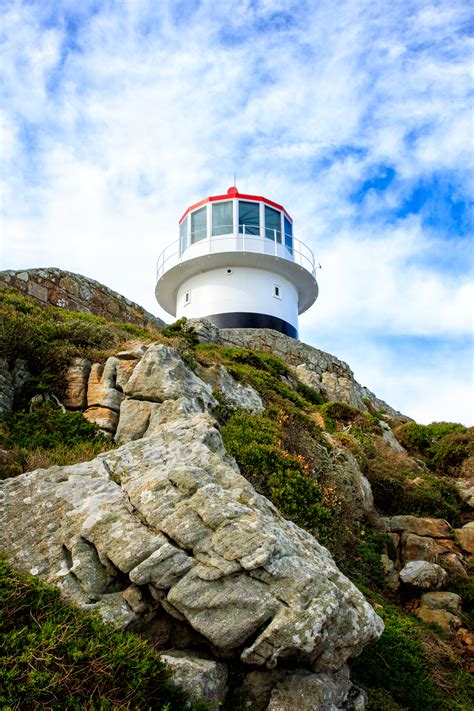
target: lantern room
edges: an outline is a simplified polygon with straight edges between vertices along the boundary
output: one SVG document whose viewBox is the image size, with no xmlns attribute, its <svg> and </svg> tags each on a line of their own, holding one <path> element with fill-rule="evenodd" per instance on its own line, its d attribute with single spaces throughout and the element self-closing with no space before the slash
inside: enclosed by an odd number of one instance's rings
<svg viewBox="0 0 474 711">
<path fill-rule="evenodd" d="M 264 197 L 239 193 L 235 187 L 230 187 L 226 194 L 206 198 L 186 209 L 179 223 L 179 237 L 163 251 L 158 260 L 157 269 L 156 297 L 161 307 L 175 317 L 206 318 L 221 328 L 271 328 L 294 338 L 298 338 L 298 316 L 313 304 L 318 294 L 314 258 L 310 248 L 294 237 L 292 219 L 284 207 Z"/>
</svg>

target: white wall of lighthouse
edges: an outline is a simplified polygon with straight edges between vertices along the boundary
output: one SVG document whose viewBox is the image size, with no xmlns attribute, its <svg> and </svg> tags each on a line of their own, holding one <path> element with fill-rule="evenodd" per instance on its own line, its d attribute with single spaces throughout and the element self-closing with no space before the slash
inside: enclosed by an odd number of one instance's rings
<svg viewBox="0 0 474 711">
<path fill-rule="evenodd" d="M 179 288 L 177 294 L 177 317 L 198 318 L 204 314 L 209 315 L 240 312 L 268 314 L 289 323 L 296 329 L 298 324 L 298 293 L 293 283 L 280 274 L 267 270 L 248 267 L 237 267 L 230 265 L 201 273 L 186 280 Z"/>
</svg>

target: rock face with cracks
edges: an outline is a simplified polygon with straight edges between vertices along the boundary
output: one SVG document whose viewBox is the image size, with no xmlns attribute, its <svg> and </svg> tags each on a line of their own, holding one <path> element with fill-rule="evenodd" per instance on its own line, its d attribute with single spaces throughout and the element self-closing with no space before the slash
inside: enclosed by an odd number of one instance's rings
<svg viewBox="0 0 474 711">
<path fill-rule="evenodd" d="M 226 453 L 212 417 L 203 413 L 184 415 L 162 424 L 158 434 L 122 446 L 86 463 L 31 472 L 1 483 L 5 504 L 2 525 L 2 547 L 16 565 L 60 586 L 66 595 L 85 607 L 96 607 L 108 619 L 115 619 L 124 627 L 140 618 L 129 605 L 131 583 L 144 595 L 160 600 L 165 611 L 183 620 L 206 639 L 218 653 L 229 653 L 252 665 L 271 668 L 283 660 L 302 660 L 317 671 L 338 670 L 348 657 L 359 653 L 365 644 L 381 635 L 383 624 L 355 586 L 340 573 L 330 555 L 312 536 L 281 517 L 276 508 L 244 479 Z"/>
<path fill-rule="evenodd" d="M 14 565 L 60 587 L 64 596 L 84 608 L 95 610 L 107 621 L 136 630 L 166 652 L 176 683 L 210 704 L 219 705 L 226 695 L 226 663 L 242 663 L 260 671 L 266 699 L 257 708 L 282 709 L 295 707 L 332 711 L 338 708 L 364 708 L 351 700 L 354 695 L 346 661 L 382 633 L 383 623 L 357 589 L 337 568 L 329 552 L 308 533 L 283 518 L 271 502 L 254 490 L 225 450 L 211 410 L 217 405 L 211 384 L 237 407 L 259 412 L 264 405 L 252 388 L 236 389 L 224 368 L 215 368 L 206 382 L 188 368 L 173 349 L 159 344 L 118 353 L 103 366 L 92 366 L 88 380 L 86 417 L 114 417 L 115 440 L 123 445 L 84 463 L 33 471 L 0 483 L 1 513 L 0 546 Z M 370 509 L 370 489 L 360 495 Z"/>
</svg>

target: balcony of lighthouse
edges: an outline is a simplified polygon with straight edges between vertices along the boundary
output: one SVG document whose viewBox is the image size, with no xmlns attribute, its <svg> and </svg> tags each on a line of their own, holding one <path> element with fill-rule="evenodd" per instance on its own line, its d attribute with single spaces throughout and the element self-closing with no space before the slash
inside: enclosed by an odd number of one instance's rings
<svg viewBox="0 0 474 711">
<path fill-rule="evenodd" d="M 262 230 L 258 226 L 242 224 L 237 227 L 231 224 L 218 228 L 224 231 L 220 234 L 210 233 L 206 230 L 199 230 L 191 234 L 190 244 L 184 244 L 179 238 L 162 251 L 157 262 L 157 282 L 170 269 L 189 260 L 204 258 L 202 266 L 208 268 L 205 258 L 211 255 L 237 253 L 259 255 L 287 260 L 308 271 L 315 277 L 315 263 L 314 256 L 310 248 L 298 239 L 292 238 L 291 245 L 282 243 L 281 236 L 276 230 L 265 229 L 265 238 L 261 235 Z M 254 261 L 255 266 L 259 266 L 259 259 Z M 269 266 L 267 260 L 264 265 Z"/>
</svg>

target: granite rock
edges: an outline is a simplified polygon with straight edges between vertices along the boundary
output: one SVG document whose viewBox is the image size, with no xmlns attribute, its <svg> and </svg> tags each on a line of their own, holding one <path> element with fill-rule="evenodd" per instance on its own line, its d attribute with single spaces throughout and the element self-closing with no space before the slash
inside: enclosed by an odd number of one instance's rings
<svg viewBox="0 0 474 711">
<path fill-rule="evenodd" d="M 249 385 L 245 386 L 234 379 L 223 365 L 218 364 L 208 368 L 201 368 L 199 374 L 201 378 L 219 392 L 225 405 L 231 408 L 242 409 L 255 414 L 263 413 L 264 406 L 260 395 Z"/>
<path fill-rule="evenodd" d="M 400 572 L 400 580 L 404 583 L 423 590 L 436 590 L 441 587 L 447 580 L 447 573 L 439 565 L 422 560 L 415 560 L 408 563 L 404 566 Z"/>
<path fill-rule="evenodd" d="M 206 658 L 193 651 L 188 650 L 184 651 L 172 650 L 161 653 L 161 658 L 167 665 L 171 672 L 171 682 L 177 687 L 187 693 L 191 697 L 209 705 L 209 709 L 217 709 L 221 707 L 224 701 L 227 690 L 228 671 L 225 664 Z"/>
<path fill-rule="evenodd" d="M 155 344 L 150 346 L 135 368 L 124 388 L 124 393 L 133 399 L 157 402 L 184 397 L 198 400 L 204 412 L 217 404 L 212 394 L 212 388 L 195 375 L 184 363 L 177 353 L 170 347 L 160 344 Z"/>
<path fill-rule="evenodd" d="M 1 546 L 13 564 L 61 587 L 64 595 L 87 608 L 97 609 L 112 620 L 116 609 L 117 623 L 126 626 L 140 621 L 136 599 L 121 593 L 133 584 L 141 590 L 156 590 L 154 597 L 165 612 L 185 621 L 220 656 L 232 655 L 253 666 L 272 668 L 281 661 L 292 660 L 312 666 L 313 671 L 333 673 L 370 641 L 379 637 L 384 625 L 356 587 L 338 570 L 330 554 L 309 534 L 287 520 L 240 475 L 234 461 L 226 453 L 213 419 L 203 412 L 178 417 L 162 423 L 157 433 L 102 454 L 90 462 L 30 472 L 0 483 L 5 502 L 1 528 Z"/>
<path fill-rule="evenodd" d="M 66 386 L 65 391 L 65 395 L 63 399 L 63 405 L 69 409 L 83 409 L 87 407 L 87 387 L 92 364 L 87 358 L 77 357 L 72 360 L 71 364 L 67 370 L 65 376 Z"/>
</svg>

